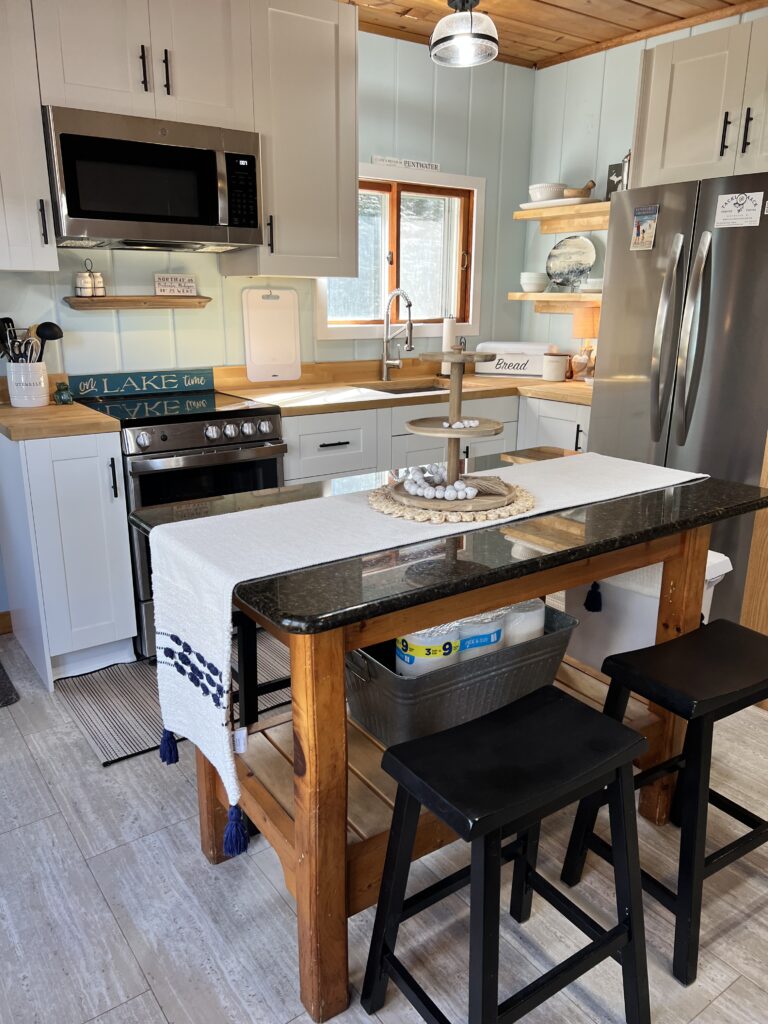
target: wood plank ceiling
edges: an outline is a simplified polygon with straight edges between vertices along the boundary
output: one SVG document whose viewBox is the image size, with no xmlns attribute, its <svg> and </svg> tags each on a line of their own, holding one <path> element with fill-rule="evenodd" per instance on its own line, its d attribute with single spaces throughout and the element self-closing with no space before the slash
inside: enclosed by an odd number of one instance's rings
<svg viewBox="0 0 768 1024">
<path fill-rule="evenodd" d="M 478 9 L 493 16 L 500 38 L 499 60 L 518 65 L 541 68 L 637 40 L 768 6 L 768 0 L 482 0 Z M 339 0 L 358 7 L 360 30 L 396 37 L 426 44 L 436 22 L 450 11 L 445 0 Z"/>
</svg>

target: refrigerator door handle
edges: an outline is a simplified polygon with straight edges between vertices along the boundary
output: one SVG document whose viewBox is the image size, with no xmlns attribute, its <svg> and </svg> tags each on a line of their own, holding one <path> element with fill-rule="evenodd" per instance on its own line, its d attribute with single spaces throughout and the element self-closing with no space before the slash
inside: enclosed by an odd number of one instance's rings
<svg viewBox="0 0 768 1024">
<path fill-rule="evenodd" d="M 704 231 L 701 236 L 691 275 L 682 318 L 681 337 L 677 364 L 675 398 L 675 427 L 677 444 L 682 447 L 686 442 L 691 421 L 695 402 L 695 390 L 689 394 L 687 389 L 688 367 L 691 350 L 691 336 L 695 314 L 700 302 L 703 286 L 704 272 L 712 241 L 712 232 Z M 696 343 L 692 349 L 695 355 Z"/>
<path fill-rule="evenodd" d="M 663 346 L 670 308 L 676 285 L 678 267 L 685 236 L 681 233 L 676 233 L 672 239 L 658 306 L 654 335 L 651 363 L 650 383 L 651 387 L 651 436 L 654 443 L 660 441 L 662 430 L 662 417 L 667 408 L 670 392 L 670 373 L 666 374 L 662 384 L 662 366 L 667 367 L 667 360 L 663 358 Z"/>
</svg>

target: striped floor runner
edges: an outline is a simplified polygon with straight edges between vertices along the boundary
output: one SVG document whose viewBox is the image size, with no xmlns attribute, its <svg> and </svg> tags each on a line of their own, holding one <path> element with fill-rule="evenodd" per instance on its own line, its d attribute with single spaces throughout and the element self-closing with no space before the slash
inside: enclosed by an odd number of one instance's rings
<svg viewBox="0 0 768 1024">
<path fill-rule="evenodd" d="M 133 663 L 114 665 L 92 673 L 56 680 L 56 690 L 103 766 L 155 749 L 159 746 L 162 727 L 158 697 L 155 665 L 147 660 Z M 289 655 L 286 647 L 269 634 L 261 631 L 258 635 L 258 675 L 260 683 L 289 676 Z M 290 691 L 286 689 L 259 698 L 259 709 L 265 710 L 290 700 Z M 236 663 L 236 647 L 232 659 Z"/>
</svg>

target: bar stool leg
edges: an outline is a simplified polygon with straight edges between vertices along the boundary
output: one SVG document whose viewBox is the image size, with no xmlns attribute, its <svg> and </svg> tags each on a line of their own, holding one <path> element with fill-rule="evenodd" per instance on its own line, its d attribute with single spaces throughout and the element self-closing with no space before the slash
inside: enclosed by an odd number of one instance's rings
<svg viewBox="0 0 768 1024">
<path fill-rule="evenodd" d="M 626 1020 L 627 1024 L 651 1024 L 650 1004 L 642 897 L 642 886 L 638 842 L 633 776 L 631 764 L 618 769 L 616 781 L 611 785 L 609 803 L 618 917 L 619 921 L 629 924 L 630 942 L 621 952 Z"/>
<path fill-rule="evenodd" d="M 529 883 L 529 872 L 536 870 L 540 831 L 540 822 L 527 830 L 521 838 L 523 846 L 519 855 L 515 858 L 510 907 L 510 916 L 519 923 L 524 923 L 529 920 L 532 907 L 533 890 Z"/>
<path fill-rule="evenodd" d="M 677 897 L 673 974 L 684 986 L 695 982 L 697 974 L 705 859 L 705 851 L 713 730 L 713 722 L 710 718 L 689 722 L 685 745 L 686 767 L 681 776 L 682 788 L 681 799 L 682 805 L 681 842 Z"/>
<path fill-rule="evenodd" d="M 580 882 L 586 861 L 589 840 L 594 831 L 599 811 L 604 801 L 604 794 L 599 792 L 580 800 L 561 874 L 561 881 L 570 886 L 574 886 Z M 614 720 L 621 722 L 625 715 L 630 695 L 630 691 L 617 680 L 612 679 L 607 696 L 603 713 Z"/>
<path fill-rule="evenodd" d="M 387 987 L 387 976 L 384 970 L 384 958 L 387 951 L 394 952 L 405 896 L 412 854 L 420 812 L 420 803 L 400 785 L 397 792 L 369 955 L 361 995 L 361 1004 L 368 1014 L 374 1013 L 383 1006 Z"/>
<path fill-rule="evenodd" d="M 498 990 L 501 860 L 501 831 L 497 830 L 483 837 L 472 841 L 470 880 L 470 956 L 469 979 L 469 1024 L 498 1024 Z"/>
</svg>

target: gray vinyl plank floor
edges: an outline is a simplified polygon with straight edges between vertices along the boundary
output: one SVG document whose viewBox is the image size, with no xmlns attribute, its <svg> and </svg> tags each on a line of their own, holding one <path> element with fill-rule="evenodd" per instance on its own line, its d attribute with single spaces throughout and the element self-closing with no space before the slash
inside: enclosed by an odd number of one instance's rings
<svg viewBox="0 0 768 1024">
<path fill-rule="evenodd" d="M 179 766 L 163 767 L 154 752 L 102 769 L 56 695 L 47 694 L 14 638 L 0 636 L 0 657 L 22 699 L 0 715 L 0 1024 L 310 1024 L 298 996 L 295 902 L 285 888 L 278 860 L 262 836 L 252 842 L 248 855 L 212 868 L 200 854 L 194 785 L 194 749 L 182 742 Z M 706 882 L 698 982 L 686 989 L 671 978 L 672 919 L 646 896 L 646 925 L 654 1024 L 766 1024 L 768 1016 L 768 848 L 762 848 Z M 403 925 L 399 953 L 454 1020 L 466 1020 L 468 897 L 466 889 Z M 768 713 L 752 709 L 716 727 L 714 786 L 768 816 Z M 530 922 L 522 927 L 501 914 L 500 994 L 507 995 L 583 945 L 585 938 L 538 898 Z M 624 1019 L 620 969 L 609 961 L 525 1018 L 533 1024 L 619 1024 Z M 374 911 L 369 909 L 349 922 L 352 1002 L 338 1024 L 417 1024 L 419 1018 L 392 985 L 381 1013 L 370 1019 L 358 1002 Z M 569 894 L 602 923 L 613 923 L 614 892 L 610 867 L 590 855 L 583 883 Z M 674 886 L 679 832 L 639 821 L 643 864 Z M 549 878 L 557 880 L 573 813 L 568 809 L 544 822 L 540 867 Z M 422 860 L 412 871 L 412 890 L 467 862 L 467 848 L 459 842 Z M 741 829 L 719 812 L 711 812 L 708 848 L 730 841 Z M 511 871 L 505 868 L 503 900 L 508 900 Z M 598 827 L 607 835 L 605 814 Z"/>
</svg>

